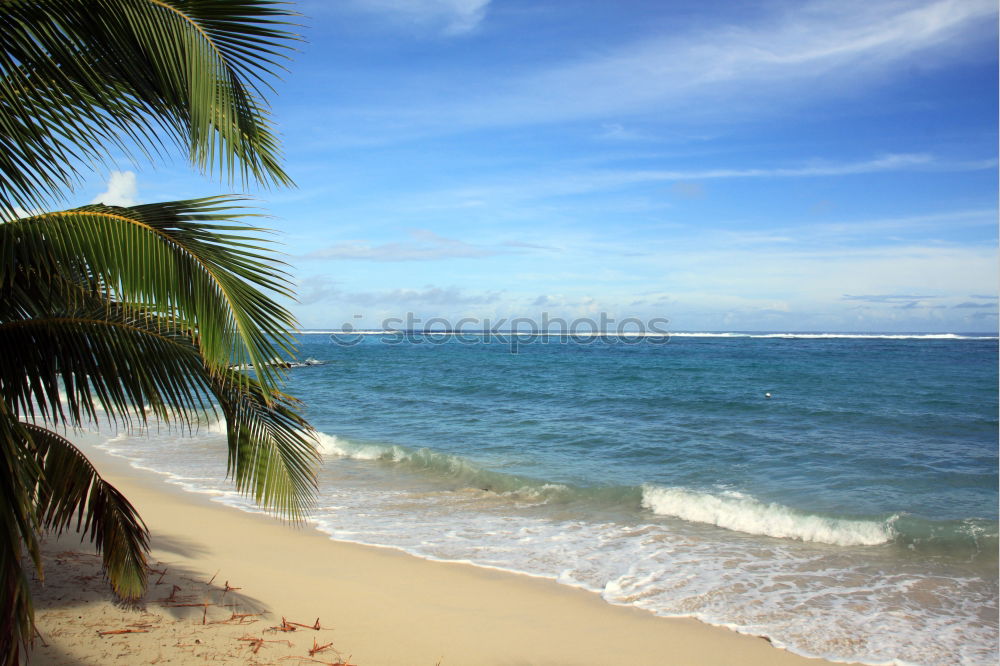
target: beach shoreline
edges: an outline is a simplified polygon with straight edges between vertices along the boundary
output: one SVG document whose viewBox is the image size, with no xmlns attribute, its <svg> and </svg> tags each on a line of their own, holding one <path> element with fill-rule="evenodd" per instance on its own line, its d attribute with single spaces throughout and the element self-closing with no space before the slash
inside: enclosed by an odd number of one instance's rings
<svg viewBox="0 0 1000 666">
<path fill-rule="evenodd" d="M 151 530 L 151 587 L 144 600 L 146 613 L 160 612 L 160 620 L 143 619 L 143 611 L 116 608 L 103 580 L 78 574 L 94 592 L 74 606 L 65 589 L 53 583 L 35 587 L 39 631 L 47 647 L 39 643 L 31 655 L 31 664 L 96 663 L 110 659 L 123 663 L 183 663 L 208 659 L 233 663 L 266 663 L 294 655 L 331 664 L 342 658 L 358 665 L 539 664 L 826 664 L 771 646 L 768 641 L 686 618 L 662 618 L 640 609 L 609 604 L 593 593 L 535 577 L 460 563 L 431 561 L 393 549 L 336 541 L 311 526 L 292 527 L 276 519 L 213 503 L 209 497 L 172 487 L 155 473 L 133 468 L 126 461 L 84 443 L 83 447 L 102 474 L 133 502 Z M 97 568 L 96 558 L 87 562 L 88 546 L 71 533 L 47 544 L 49 570 L 73 560 L 76 565 Z M 163 600 L 170 597 L 166 583 L 184 588 L 172 594 L 200 597 L 182 612 Z M 322 630 L 276 631 L 284 619 L 310 625 L 318 618 Z M 99 631 L 118 631 L 135 624 L 144 630 L 99 636 Z M 331 642 L 328 649 L 309 658 L 309 649 Z M 230 615 L 250 613 L 233 624 L 222 624 Z M 86 603 L 86 613 L 73 612 Z M 171 583 L 180 571 L 183 581 Z M 253 637 L 269 642 L 254 644 Z"/>
</svg>

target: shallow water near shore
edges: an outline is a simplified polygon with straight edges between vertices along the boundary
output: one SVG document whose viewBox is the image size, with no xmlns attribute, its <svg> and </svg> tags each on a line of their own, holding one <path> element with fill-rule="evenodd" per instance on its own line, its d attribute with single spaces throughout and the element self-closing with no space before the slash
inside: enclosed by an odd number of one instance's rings
<svg viewBox="0 0 1000 666">
<path fill-rule="evenodd" d="M 611 603 L 634 605 L 664 616 L 684 615 L 763 637 L 801 654 L 871 663 L 994 664 L 997 652 L 997 339 L 971 336 L 675 335 L 669 341 L 553 338 L 518 345 L 450 336 L 395 338 L 364 336 L 354 345 L 335 345 L 327 334 L 301 335 L 300 355 L 327 363 L 290 370 L 287 391 L 305 401 L 325 455 L 315 525 L 337 539 L 399 548 L 425 558 L 468 562 L 541 576 L 595 591 Z M 218 427 L 207 427 L 187 438 L 165 431 L 109 438 L 103 447 L 192 491 L 211 493 L 227 504 L 249 509 L 225 481 L 224 443 Z"/>
</svg>

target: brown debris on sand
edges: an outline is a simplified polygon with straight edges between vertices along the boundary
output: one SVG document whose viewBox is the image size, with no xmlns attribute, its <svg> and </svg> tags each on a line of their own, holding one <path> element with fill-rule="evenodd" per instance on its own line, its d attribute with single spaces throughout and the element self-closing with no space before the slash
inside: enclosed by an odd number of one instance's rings
<svg viewBox="0 0 1000 666">
<path fill-rule="evenodd" d="M 237 664 L 273 664 L 287 660 L 342 666 L 355 666 L 341 657 L 329 636 L 324 641 L 296 639 L 296 630 L 327 631 L 317 618 L 311 625 L 281 618 L 281 624 L 262 630 L 285 633 L 281 638 L 265 638 L 265 633 L 247 634 L 247 627 L 275 616 L 243 590 L 227 581 L 221 586 L 213 584 L 222 569 L 210 577 L 174 564 L 154 563 L 149 567 L 150 585 L 146 598 L 130 606 L 117 603 L 101 573 L 100 558 L 94 553 L 60 550 L 44 550 L 46 581 L 33 581 L 38 636 L 29 661 L 35 666 L 82 664 L 185 663 L 206 661 Z M 152 594 L 158 585 L 169 586 L 170 594 Z M 334 658 L 329 662 L 317 658 L 329 654 Z"/>
</svg>

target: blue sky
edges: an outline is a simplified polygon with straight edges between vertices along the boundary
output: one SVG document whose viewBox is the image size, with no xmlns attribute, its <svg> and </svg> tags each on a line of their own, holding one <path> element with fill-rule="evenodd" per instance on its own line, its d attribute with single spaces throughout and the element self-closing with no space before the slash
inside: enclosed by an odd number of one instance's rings
<svg viewBox="0 0 1000 666">
<path fill-rule="evenodd" d="M 386 317 L 542 317 L 666 317 L 672 330 L 869 331 L 997 331 L 997 3 L 977 0 L 699 2 L 538 0 L 320 0 L 296 3 L 305 23 L 304 42 L 272 101 L 295 189 L 254 193 L 273 217 L 300 294 L 292 309 L 305 328 L 378 327 Z M 96 178 L 77 193 L 80 203 L 170 200 L 227 191 L 178 160 L 155 168 L 122 163 L 122 173 Z"/>
</svg>

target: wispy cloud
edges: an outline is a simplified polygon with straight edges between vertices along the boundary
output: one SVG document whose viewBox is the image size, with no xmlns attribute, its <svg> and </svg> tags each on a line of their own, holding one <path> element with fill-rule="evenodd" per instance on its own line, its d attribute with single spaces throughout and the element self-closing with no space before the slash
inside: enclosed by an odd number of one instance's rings
<svg viewBox="0 0 1000 666">
<path fill-rule="evenodd" d="M 811 2 L 757 3 L 756 9 L 740 12 L 744 22 L 738 26 L 721 19 L 693 28 L 682 20 L 671 24 L 671 32 L 648 33 L 636 39 L 612 41 L 621 34 L 610 30 L 606 41 L 581 43 L 573 49 L 560 48 L 558 60 L 518 59 L 509 68 L 483 76 L 454 76 L 454 71 L 423 72 L 418 81 L 403 76 L 359 91 L 349 106 L 339 102 L 321 112 L 337 120 L 312 147 L 376 145 L 471 130 L 588 120 L 604 124 L 597 138 L 610 142 L 648 138 L 633 128 L 638 119 L 660 122 L 668 116 L 672 127 L 721 123 L 727 127 L 748 118 L 788 115 L 822 101 L 868 91 L 896 76 L 992 52 L 997 9 L 993 0 L 815 0 Z M 474 34 L 489 10 L 486 0 L 351 0 L 346 7 L 442 34 Z M 310 123 L 319 110 L 313 104 L 303 111 L 303 122 Z"/>
<path fill-rule="evenodd" d="M 370 306 L 378 305 L 385 306 L 408 306 L 419 305 L 423 306 L 432 305 L 446 307 L 464 305 L 480 305 L 494 303 L 499 300 L 502 292 L 496 291 L 469 294 L 454 286 L 442 288 L 427 284 L 424 289 L 399 289 L 375 292 L 359 292 L 347 294 L 347 300 L 352 303 Z"/>
<path fill-rule="evenodd" d="M 904 170 L 931 165 L 935 160 L 930 154 L 890 154 L 859 162 L 833 163 L 822 161 L 789 167 L 730 169 L 718 169 L 683 171 L 637 171 L 625 176 L 639 180 L 692 180 L 748 178 L 793 178 L 866 174 L 875 172 Z M 989 167 L 976 165 L 976 169 Z M 967 170 L 963 165 L 959 170 Z"/>
<path fill-rule="evenodd" d="M 935 49 L 945 59 L 966 46 L 968 35 L 985 31 L 984 24 L 995 23 L 996 3 L 989 0 L 941 0 L 929 2 L 867 2 L 858 0 L 793 3 L 783 14 L 766 16 L 744 26 L 716 25 L 702 32 L 656 35 L 603 52 L 600 56 L 571 61 L 506 83 L 499 93 L 485 92 L 462 111 L 469 123 L 544 122 L 569 118 L 639 113 L 652 109 L 687 108 L 700 114 L 712 114 L 714 106 L 705 104 L 706 99 L 739 99 L 742 107 L 773 107 L 775 90 L 796 86 L 796 99 L 818 98 L 842 88 L 868 85 L 872 77 L 892 66 L 909 63 L 919 53 L 927 64 L 926 54 Z M 814 81 L 821 75 L 825 85 L 802 88 L 803 81 Z M 717 111 L 731 115 L 735 108 L 726 104 Z"/>
<path fill-rule="evenodd" d="M 602 131 L 595 137 L 601 140 L 612 141 L 632 141 L 645 140 L 649 138 L 646 134 L 626 127 L 619 123 L 604 123 L 602 126 Z"/>
<path fill-rule="evenodd" d="M 349 0 L 347 7 L 358 11 L 381 16 L 391 23 L 403 27 L 416 28 L 422 31 L 431 31 L 450 36 L 466 34 L 474 31 L 485 18 L 490 0 Z"/>
<path fill-rule="evenodd" d="M 504 292 L 497 290 L 473 293 L 468 293 L 455 286 L 440 287 L 433 285 L 425 285 L 422 289 L 402 288 L 372 291 L 355 291 L 345 290 L 338 281 L 324 276 L 313 276 L 303 280 L 298 287 L 299 294 L 298 302 L 303 305 L 310 305 L 335 302 L 342 305 L 357 307 L 399 307 L 434 306 L 449 307 L 492 304 L 499 301 Z"/>
<path fill-rule="evenodd" d="M 502 253 L 501 250 L 476 245 L 459 240 L 444 237 L 427 230 L 415 230 L 409 233 L 413 240 L 404 242 L 395 242 L 373 245 L 365 241 L 348 241 L 337 243 L 329 247 L 308 253 L 302 258 L 313 259 L 328 259 L 384 262 L 427 261 L 446 259 L 486 257 Z"/>
<path fill-rule="evenodd" d="M 543 244 L 520 241 L 506 241 L 499 244 L 502 246 L 515 248 L 537 250 L 556 251 L 560 248 L 553 244 Z"/>
<path fill-rule="evenodd" d="M 787 247 L 813 248 L 870 245 L 877 247 L 887 247 L 906 243 L 915 238 L 937 238 L 943 229 L 982 229 L 992 232 L 996 226 L 997 212 L 994 208 L 950 211 L 901 217 L 877 218 L 816 224 L 785 225 L 746 231 L 742 230 L 728 230 L 707 233 L 700 238 L 701 242 L 710 242 L 713 236 L 739 246 L 760 246 L 775 245 Z"/>
<path fill-rule="evenodd" d="M 910 301 L 905 303 L 893 306 L 894 309 L 905 310 L 918 310 L 941 309 L 946 309 L 947 306 L 939 304 L 930 304 L 924 301 Z"/>
<path fill-rule="evenodd" d="M 853 295 L 845 294 L 842 298 L 842 300 L 884 304 L 903 304 L 927 299 L 934 297 L 926 295 L 900 294 L 885 294 Z"/>
<path fill-rule="evenodd" d="M 983 303 L 967 302 L 963 302 L 952 307 L 959 309 L 975 309 L 990 308 L 997 309 L 997 303 Z"/>
<path fill-rule="evenodd" d="M 815 160 L 791 165 L 758 167 L 662 170 L 654 169 L 607 169 L 538 174 L 527 177 L 523 174 L 508 182 L 483 183 L 453 190 L 421 193 L 417 202 L 408 202 L 407 206 L 453 208 L 472 200 L 482 206 L 533 200 L 553 196 L 562 196 L 613 190 L 651 183 L 674 183 L 692 194 L 700 186 L 704 194 L 704 185 L 696 185 L 699 181 L 753 179 L 781 179 L 850 176 L 923 170 L 947 172 L 951 171 L 960 172 L 989 169 L 997 166 L 995 161 L 953 163 L 937 160 L 934 156 L 923 153 L 907 153 L 876 156 L 866 160 L 846 161 Z"/>
<path fill-rule="evenodd" d="M 303 281 L 299 293 L 313 305 L 314 320 L 321 326 L 334 315 L 350 318 L 353 313 L 365 313 L 367 325 L 376 325 L 381 318 L 411 311 L 424 316 L 485 316 L 491 313 L 523 317 L 542 310 L 561 317 L 583 316 L 597 308 L 617 316 L 665 316 L 683 330 L 707 326 L 690 322 L 714 322 L 710 330 L 769 327 L 760 317 L 782 314 L 784 325 L 827 330 L 978 330 L 996 312 L 995 301 L 983 307 L 970 306 L 977 286 L 995 283 L 997 275 L 995 249 L 922 246 L 813 251 L 746 248 L 727 244 L 723 247 L 675 247 L 666 242 L 652 246 L 648 257 L 630 259 L 615 266 L 628 269 L 628 275 L 594 281 L 593 262 L 582 262 L 591 272 L 569 277 L 557 272 L 568 267 L 559 263 L 545 263 L 537 275 L 521 275 L 504 268 L 503 290 L 491 290 L 489 280 L 485 289 L 439 286 L 441 282 L 413 288 L 411 271 L 383 276 L 380 288 L 371 288 L 348 272 L 337 276 L 343 283 L 322 279 Z M 720 319 L 722 313 L 744 313 L 729 321 Z"/>
<path fill-rule="evenodd" d="M 301 305 L 310 305 L 318 303 L 333 301 L 343 292 L 337 281 L 323 276 L 311 276 L 300 281 L 297 287 L 296 302 Z"/>
<path fill-rule="evenodd" d="M 686 181 L 678 181 L 671 185 L 671 192 L 678 197 L 685 199 L 697 199 L 704 198 L 705 194 L 705 187 L 701 183 Z"/>
<path fill-rule="evenodd" d="M 133 171 L 111 171 L 105 191 L 97 195 L 90 203 L 95 204 L 101 203 L 111 206 L 132 206 L 138 204 L 138 191 L 136 175 Z"/>
<path fill-rule="evenodd" d="M 829 236 L 850 236 L 860 234 L 870 234 L 875 231 L 882 232 L 894 232 L 939 229 L 945 224 L 950 228 L 973 227 L 996 227 L 997 209 L 966 209 L 900 217 L 878 218 L 856 221 L 830 223 L 812 226 L 812 231 L 818 235 Z"/>
<path fill-rule="evenodd" d="M 700 295 L 704 301 L 718 303 L 729 297 L 788 300 L 804 303 L 888 308 L 914 301 L 947 304 L 963 302 L 976 286 L 995 283 L 997 277 L 996 248 L 925 245 L 908 245 L 858 248 L 822 247 L 811 249 L 772 247 L 708 247 L 700 250 L 693 246 L 673 247 L 668 244 L 661 247 L 653 246 L 650 256 L 632 260 L 632 270 L 640 275 L 650 267 L 660 267 L 662 284 L 667 285 L 677 294 Z"/>
<path fill-rule="evenodd" d="M 32 217 L 30 216 L 41 214 L 43 211 L 35 209 L 33 210 L 29 210 L 22 208 L 18 206 L 13 206 L 13 213 L 16 218 L 21 218 Z"/>
</svg>

